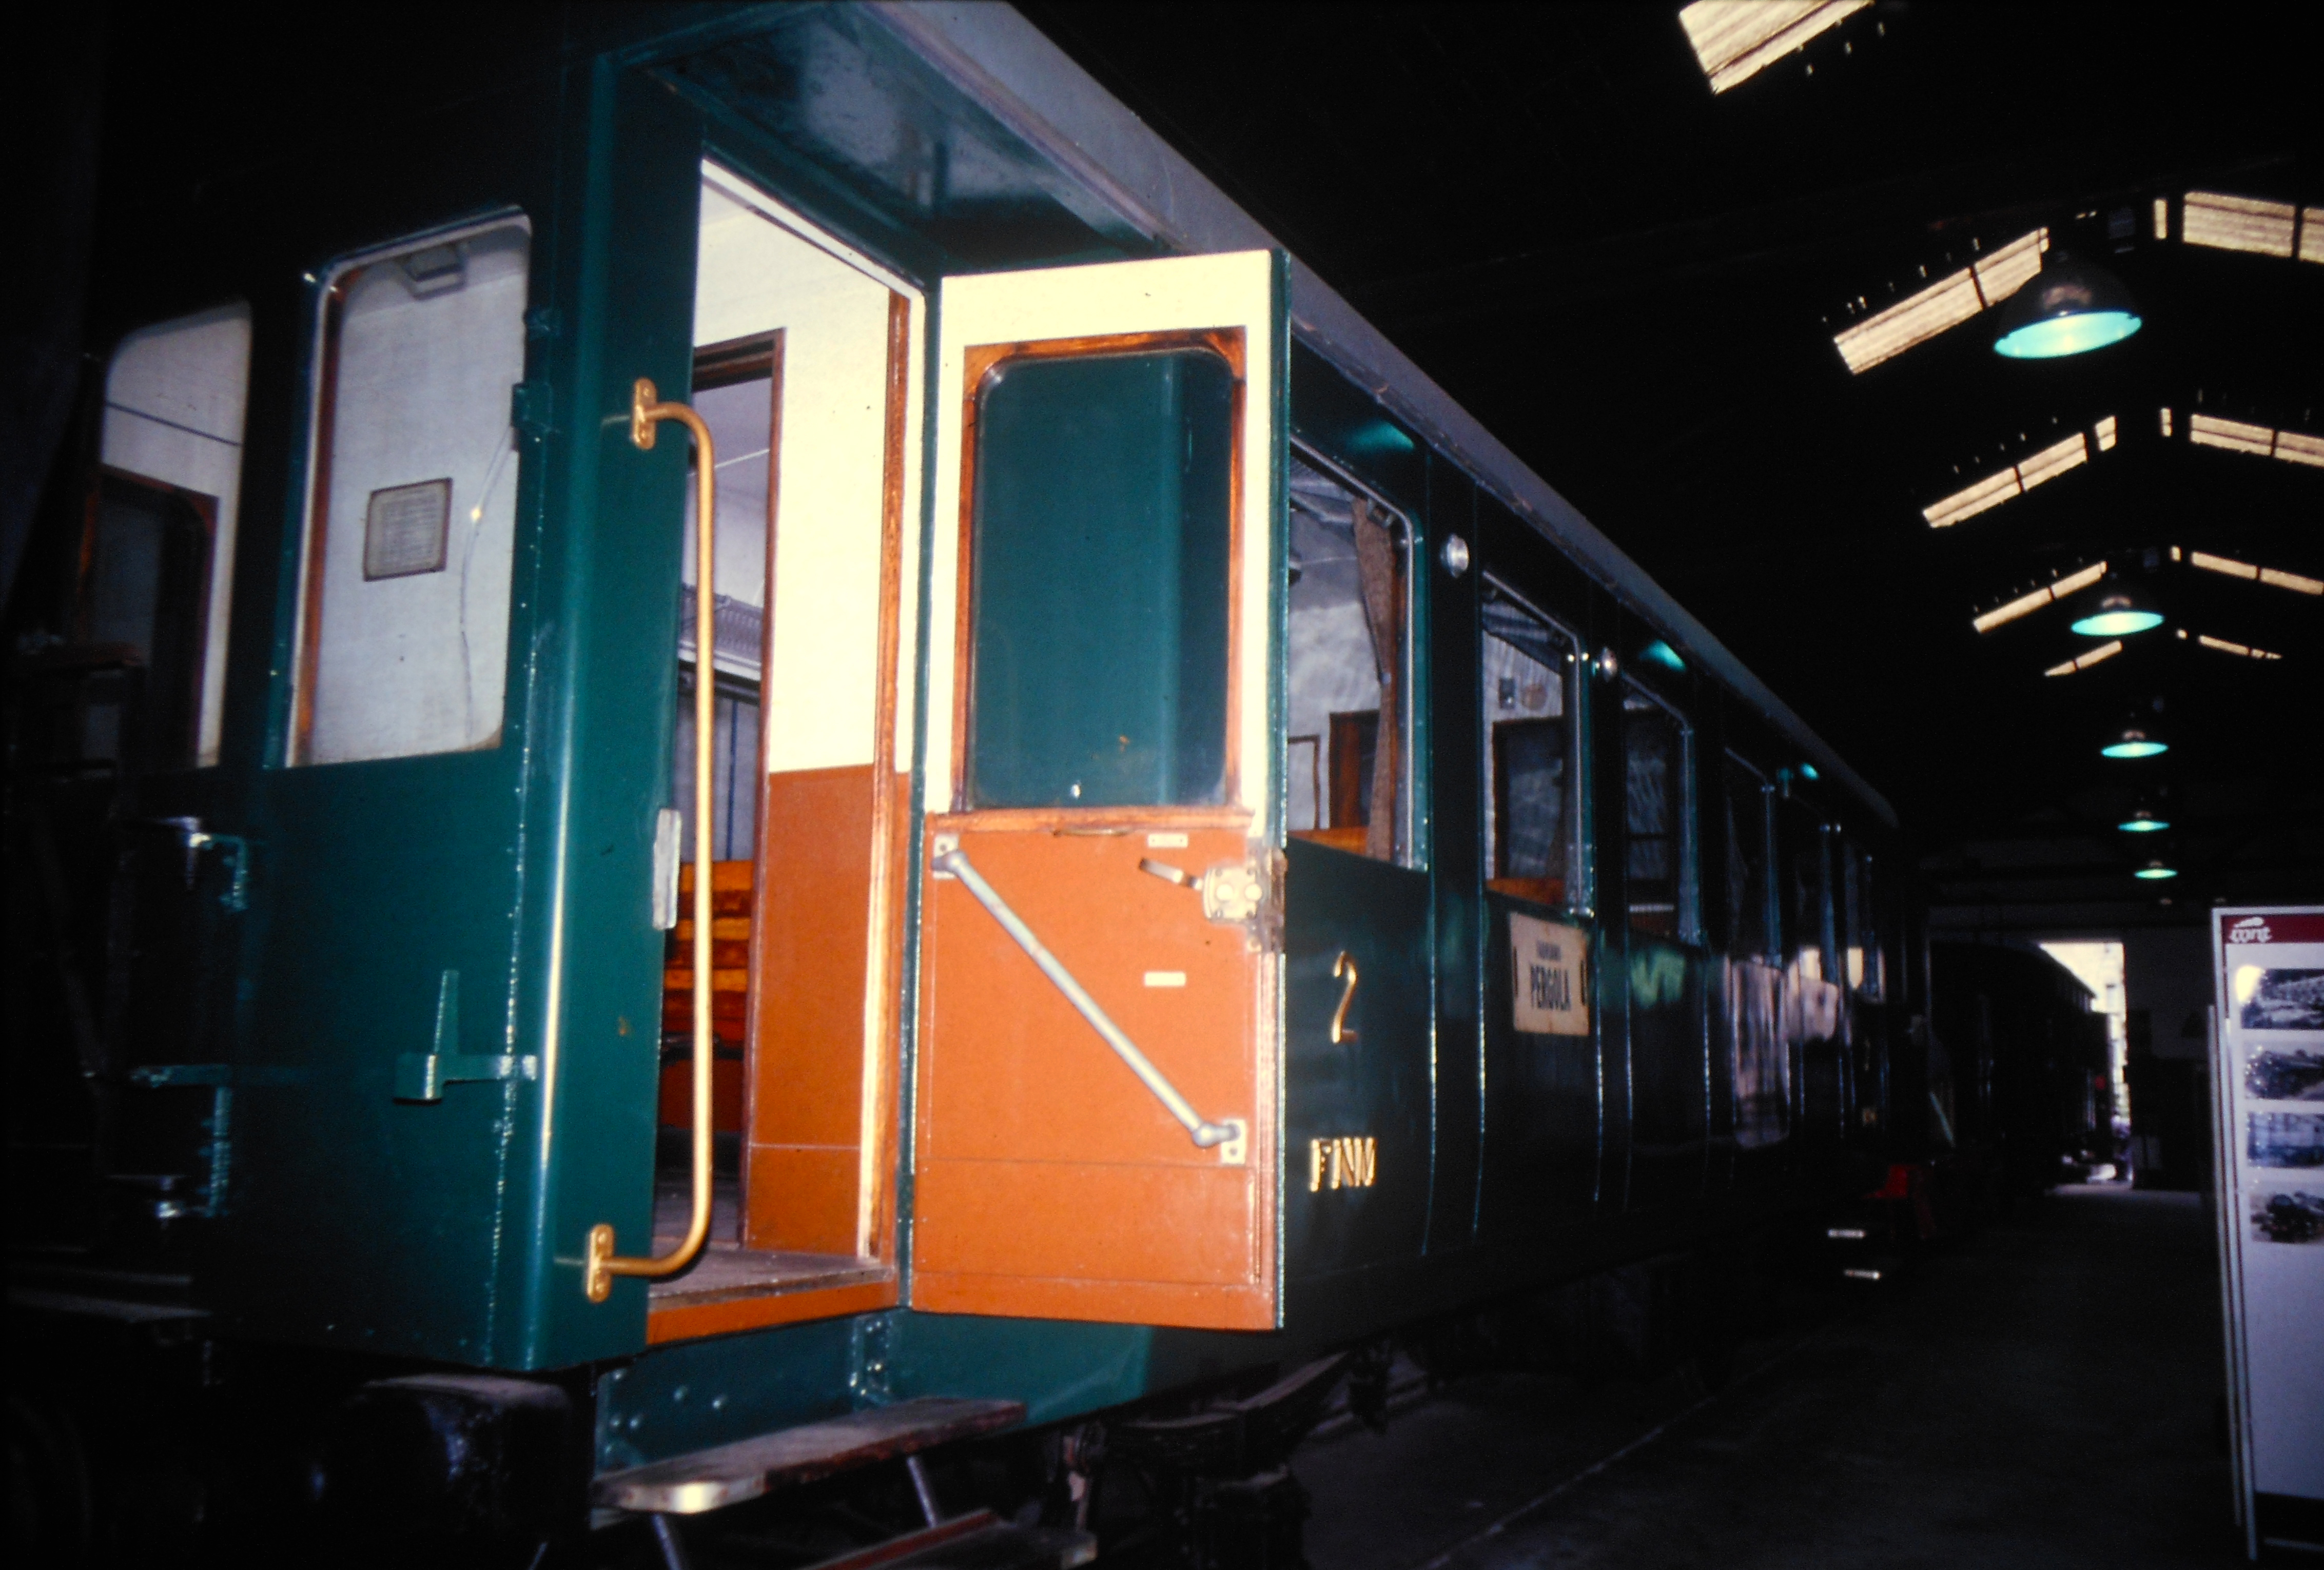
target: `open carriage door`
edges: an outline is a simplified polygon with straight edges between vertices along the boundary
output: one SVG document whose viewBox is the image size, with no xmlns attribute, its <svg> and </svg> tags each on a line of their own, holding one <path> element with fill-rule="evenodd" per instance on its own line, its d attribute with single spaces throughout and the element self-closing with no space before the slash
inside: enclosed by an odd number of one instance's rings
<svg viewBox="0 0 2324 1570">
<path fill-rule="evenodd" d="M 1284 430 L 1285 279 L 1278 257 L 1257 252 L 945 279 L 941 295 L 920 1014 L 918 1054 L 911 1305 L 922 1310 L 1230 1328 L 1277 1325 L 1279 862 L 1275 852 L 1271 656 Z"/>
</svg>

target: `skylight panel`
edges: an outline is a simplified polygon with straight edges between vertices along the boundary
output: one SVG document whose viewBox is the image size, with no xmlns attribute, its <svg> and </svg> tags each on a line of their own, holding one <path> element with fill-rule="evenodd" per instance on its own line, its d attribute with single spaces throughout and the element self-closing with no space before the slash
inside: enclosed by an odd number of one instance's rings
<svg viewBox="0 0 2324 1570">
<path fill-rule="evenodd" d="M 2116 422 L 2115 417 L 2107 416 L 2099 420 L 2094 428 L 2098 449 L 2101 452 L 2111 450 L 2116 442 Z"/>
<path fill-rule="evenodd" d="M 2293 255 L 2298 213 L 2294 205 L 2202 191 L 2189 191 L 2181 206 L 2181 239 L 2188 244 L 2289 258 Z"/>
<path fill-rule="evenodd" d="M 2197 634 L 2196 640 L 2201 646 L 2217 651 L 2261 660 L 2281 660 L 2282 655 L 2204 634 Z"/>
<path fill-rule="evenodd" d="M 1858 374 L 1936 336 L 2008 297 L 2041 272 L 2041 256 L 2049 245 L 2046 227 L 2019 237 L 1969 267 L 1954 272 L 1926 288 L 1835 335 L 1834 342 L 1852 374 Z"/>
<path fill-rule="evenodd" d="M 2101 561 L 1974 618 L 1973 626 L 1978 633 L 1982 633 L 2066 597 L 2099 581 L 2107 570 L 2107 562 Z"/>
<path fill-rule="evenodd" d="M 2160 435 L 2167 439 L 2173 435 L 2173 419 L 2172 411 L 2167 407 L 2163 407 L 2159 412 Z"/>
<path fill-rule="evenodd" d="M 2270 457 L 2310 466 L 2324 467 L 2324 439 L 2314 436 L 2199 413 L 2190 416 L 2190 439 L 2192 443 L 2263 457 Z"/>
<path fill-rule="evenodd" d="M 2117 640 L 2101 645 L 2076 658 L 2050 668 L 2043 672 L 2046 677 L 2058 677 L 2072 674 L 2089 668 L 2121 652 L 2125 645 Z"/>
<path fill-rule="evenodd" d="M 2197 550 L 2188 552 L 2188 561 L 2196 568 L 2312 596 L 2324 596 L 2324 581 L 2277 569 L 2264 568 Z"/>
<path fill-rule="evenodd" d="M 1682 7 L 1678 15 L 1714 94 L 1723 93 L 1870 4 L 1870 0 L 1697 0 Z"/>
<path fill-rule="evenodd" d="M 1923 509 L 1924 517 L 1932 528 L 1948 527 L 2012 498 L 2089 461 L 2090 456 L 2088 439 L 2080 432 L 2033 454 L 2026 458 Z"/>
<path fill-rule="evenodd" d="M 2324 263 L 2324 208 L 2308 208 L 2302 210 L 2298 243 L 2298 260 L 2309 263 Z"/>
</svg>

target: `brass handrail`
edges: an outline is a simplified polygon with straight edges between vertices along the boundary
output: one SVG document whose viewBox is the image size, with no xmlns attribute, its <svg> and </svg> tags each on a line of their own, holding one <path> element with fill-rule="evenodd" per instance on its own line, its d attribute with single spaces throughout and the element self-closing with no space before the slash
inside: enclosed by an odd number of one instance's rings
<svg viewBox="0 0 2324 1570">
<path fill-rule="evenodd" d="M 712 836 L 715 624 L 715 457 L 712 434 L 699 415 L 685 403 L 659 401 L 653 382 L 641 377 L 634 383 L 630 439 L 641 451 L 653 448 L 658 422 L 675 420 L 691 431 L 696 448 L 696 586 L 695 787 L 695 869 L 692 996 L 691 1216 L 687 1232 L 674 1251 L 665 1255 L 625 1256 L 614 1252 L 614 1227 L 600 1223 L 589 1233 L 584 1286 L 588 1300 L 601 1303 L 610 1296 L 613 1276 L 659 1278 L 675 1274 L 692 1262 L 706 1240 L 713 1211 Z"/>
</svg>

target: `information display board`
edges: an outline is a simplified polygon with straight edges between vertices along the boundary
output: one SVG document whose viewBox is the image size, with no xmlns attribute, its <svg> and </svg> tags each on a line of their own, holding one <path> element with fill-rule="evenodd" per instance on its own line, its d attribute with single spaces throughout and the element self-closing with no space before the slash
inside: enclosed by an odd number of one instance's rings
<svg viewBox="0 0 2324 1570">
<path fill-rule="evenodd" d="M 2264 1546 L 2324 1547 L 2324 907 L 2213 910 L 2218 1029 L 2213 1032 L 2225 1322 L 2239 1509 L 2252 1557 Z"/>
</svg>

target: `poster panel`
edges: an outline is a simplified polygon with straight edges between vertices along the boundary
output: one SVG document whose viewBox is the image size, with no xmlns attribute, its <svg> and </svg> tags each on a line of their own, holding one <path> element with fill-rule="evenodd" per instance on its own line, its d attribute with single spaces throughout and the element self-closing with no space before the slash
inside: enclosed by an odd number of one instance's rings
<svg viewBox="0 0 2324 1570">
<path fill-rule="evenodd" d="M 2214 910 L 2217 1007 L 2214 1073 L 2222 1139 L 2219 1164 L 2228 1353 L 2247 1547 L 2324 1545 L 2324 908 Z"/>
</svg>

